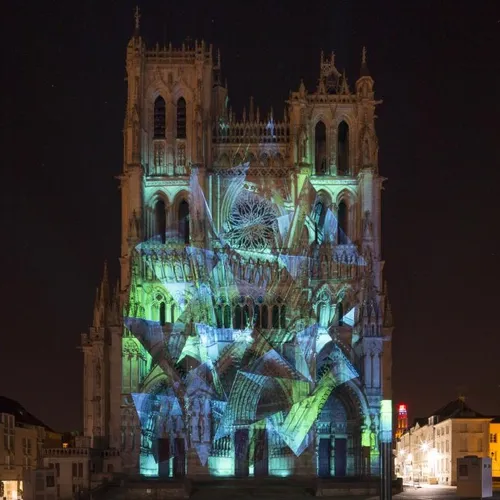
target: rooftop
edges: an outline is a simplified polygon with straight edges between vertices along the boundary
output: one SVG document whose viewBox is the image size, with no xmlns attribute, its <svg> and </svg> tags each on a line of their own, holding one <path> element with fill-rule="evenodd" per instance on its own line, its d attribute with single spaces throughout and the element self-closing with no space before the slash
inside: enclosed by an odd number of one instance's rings
<svg viewBox="0 0 500 500">
<path fill-rule="evenodd" d="M 433 412 L 430 416 L 436 416 L 443 420 L 450 418 L 487 418 L 486 416 L 477 412 L 468 406 L 465 402 L 465 398 L 461 397 L 448 403 L 444 406 Z"/>
<path fill-rule="evenodd" d="M 42 427 L 49 431 L 53 432 L 54 431 L 50 428 L 40 420 L 30 413 L 18 402 L 12 399 L 0 395 L 0 413 L 4 413 L 14 415 L 16 422 L 27 425 Z"/>
</svg>

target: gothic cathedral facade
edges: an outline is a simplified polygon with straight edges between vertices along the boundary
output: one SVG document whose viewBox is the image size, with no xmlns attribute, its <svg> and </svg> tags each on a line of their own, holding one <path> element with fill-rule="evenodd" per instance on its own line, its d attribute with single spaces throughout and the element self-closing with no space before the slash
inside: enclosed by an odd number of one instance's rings
<svg viewBox="0 0 500 500">
<path fill-rule="evenodd" d="M 159 477 L 256 476 L 377 476 L 380 470 L 381 401 L 391 399 L 391 353 L 392 317 L 384 283 L 381 250 L 381 193 L 383 178 L 379 175 L 374 88 L 363 51 L 360 76 L 352 90 L 335 65 L 334 56 L 321 56 L 319 86 L 309 93 L 303 83 L 287 99 L 283 119 L 259 111 L 253 103 L 237 118 L 229 107 L 227 86 L 221 82 L 221 61 L 204 42 L 149 49 L 141 38 L 136 19 L 136 32 L 128 44 L 126 61 L 128 93 L 124 131 L 124 163 L 120 180 L 122 200 L 121 277 L 113 290 L 106 273 L 96 298 L 93 327 L 81 337 L 84 354 L 84 431 L 95 448 L 119 450 L 123 472 Z"/>
</svg>

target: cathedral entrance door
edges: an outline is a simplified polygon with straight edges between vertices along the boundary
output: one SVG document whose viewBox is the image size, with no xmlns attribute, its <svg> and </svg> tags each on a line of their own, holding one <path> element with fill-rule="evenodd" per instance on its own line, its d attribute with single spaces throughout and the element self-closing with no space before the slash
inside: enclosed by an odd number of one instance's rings
<svg viewBox="0 0 500 500">
<path fill-rule="evenodd" d="M 249 433 L 248 429 L 238 429 L 235 433 L 235 477 L 248 477 L 249 473 Z"/>
<path fill-rule="evenodd" d="M 331 438 L 321 438 L 319 442 L 318 459 L 318 477 L 328 477 L 332 474 L 330 472 L 331 462 Z"/>
<path fill-rule="evenodd" d="M 158 461 L 159 469 L 158 471 L 159 477 L 168 478 L 170 473 L 170 440 L 167 438 L 159 438 L 158 441 Z"/>
<path fill-rule="evenodd" d="M 259 429 L 255 431 L 254 471 L 255 477 L 268 476 L 268 445 L 267 434 L 266 429 Z"/>
<path fill-rule="evenodd" d="M 175 438 L 174 442 L 174 446 L 175 450 L 173 464 L 173 475 L 178 478 L 185 476 L 185 465 L 186 459 L 185 446 L 185 442 L 184 438 Z"/>
<path fill-rule="evenodd" d="M 335 441 L 335 477 L 346 477 L 347 461 L 347 438 L 336 438 Z"/>
</svg>

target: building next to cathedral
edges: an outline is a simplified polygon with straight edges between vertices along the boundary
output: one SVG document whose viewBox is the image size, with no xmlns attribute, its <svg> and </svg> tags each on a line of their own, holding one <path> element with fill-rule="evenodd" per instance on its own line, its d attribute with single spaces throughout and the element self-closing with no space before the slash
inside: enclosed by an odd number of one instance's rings
<svg viewBox="0 0 500 500">
<path fill-rule="evenodd" d="M 381 177 L 378 170 L 374 86 L 363 51 L 360 75 L 353 89 L 335 67 L 334 56 L 321 57 L 318 88 L 308 92 L 303 82 L 287 99 L 283 119 L 261 112 L 252 104 L 238 119 L 228 105 L 228 87 L 222 83 L 220 58 L 205 42 L 148 49 L 140 35 L 137 14 L 135 32 L 128 45 L 126 59 L 128 93 L 124 131 L 124 163 L 120 179 L 122 198 L 121 276 L 115 288 L 110 286 L 106 272 L 95 303 L 93 327 L 81 337 L 84 355 L 84 431 L 95 448 L 120 450 L 122 472 L 162 477 L 253 476 L 377 476 L 380 472 L 381 406 L 391 398 L 391 351 L 392 319 L 382 275 L 384 263 L 381 254 Z"/>
</svg>

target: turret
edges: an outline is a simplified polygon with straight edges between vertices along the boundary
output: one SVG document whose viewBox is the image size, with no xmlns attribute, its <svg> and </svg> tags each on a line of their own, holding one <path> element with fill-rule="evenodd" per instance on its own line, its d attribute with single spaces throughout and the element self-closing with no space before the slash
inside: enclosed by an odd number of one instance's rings
<svg viewBox="0 0 500 500">
<path fill-rule="evenodd" d="M 100 286 L 96 291 L 96 295 L 94 307 L 93 322 L 93 328 L 97 329 L 102 328 L 106 325 L 107 313 L 108 306 L 109 302 L 109 275 L 108 271 L 107 260 L 104 264 L 103 277 Z"/>
<path fill-rule="evenodd" d="M 372 78 L 368 69 L 366 58 L 366 48 L 363 46 L 362 53 L 360 73 L 360 76 L 356 83 L 356 93 L 363 98 L 373 99 L 373 91 L 374 81 Z"/>
</svg>

